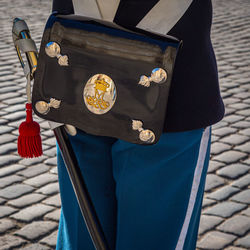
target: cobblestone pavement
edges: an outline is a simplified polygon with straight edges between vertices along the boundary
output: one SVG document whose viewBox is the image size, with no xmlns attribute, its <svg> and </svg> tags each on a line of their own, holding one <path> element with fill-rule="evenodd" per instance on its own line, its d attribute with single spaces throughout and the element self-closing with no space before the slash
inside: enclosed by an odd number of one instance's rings
<svg viewBox="0 0 250 250">
<path fill-rule="evenodd" d="M 212 37 L 218 62 L 219 71 L 222 94 L 226 107 L 226 115 L 224 119 L 213 127 L 213 138 L 211 160 L 208 173 L 199 234 L 198 249 L 224 249 L 228 250 L 245 249 L 250 249 L 250 170 L 250 68 L 250 0 L 214 0 L 214 16 Z M 25 117 L 24 105 L 25 99 L 25 80 L 12 44 L 11 31 L 12 19 L 17 16 L 25 18 L 30 27 L 32 35 L 38 46 L 42 34 L 42 30 L 50 9 L 50 1 L 46 0 L 0 0 L 0 27 L 1 31 L 0 44 L 0 219 L 0 250 L 7 249 L 55 249 L 60 208 L 60 201 L 57 177 L 55 140 L 46 122 L 41 121 L 42 134 L 44 145 L 44 156 L 34 159 L 21 159 L 16 153 L 17 127 Z"/>
</svg>

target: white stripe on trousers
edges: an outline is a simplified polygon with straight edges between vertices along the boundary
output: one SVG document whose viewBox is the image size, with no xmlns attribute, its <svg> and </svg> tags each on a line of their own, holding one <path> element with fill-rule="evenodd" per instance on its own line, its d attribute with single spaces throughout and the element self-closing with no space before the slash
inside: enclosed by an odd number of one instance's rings
<svg viewBox="0 0 250 250">
<path fill-rule="evenodd" d="M 195 170 L 192 186 L 189 201 L 187 210 L 185 218 L 181 232 L 177 243 L 176 250 L 182 250 L 184 245 L 188 230 L 189 226 L 196 199 L 202 174 L 206 156 L 207 152 L 210 134 L 210 127 L 207 127 L 203 133 L 200 146 L 198 158 Z"/>
</svg>

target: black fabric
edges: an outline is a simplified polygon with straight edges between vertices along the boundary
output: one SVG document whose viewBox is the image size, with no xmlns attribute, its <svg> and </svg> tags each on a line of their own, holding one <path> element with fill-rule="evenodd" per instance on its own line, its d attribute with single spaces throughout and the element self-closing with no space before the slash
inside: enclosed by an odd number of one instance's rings
<svg viewBox="0 0 250 250">
<path fill-rule="evenodd" d="M 220 94 L 216 61 L 210 37 L 210 32 L 212 21 L 212 5 L 210 0 L 194 0 L 190 7 L 176 25 L 172 28 L 168 34 L 175 36 L 183 40 L 183 46 L 177 58 L 170 92 L 169 101 L 165 126 L 165 131 L 178 131 L 194 129 L 206 127 L 215 123 L 222 119 L 224 114 L 224 106 Z"/>
<path fill-rule="evenodd" d="M 74 14 L 74 10 L 72 2 L 72 0 L 54 0 L 53 2 L 52 9 L 53 13 L 55 11 L 61 14 Z"/>
<path fill-rule="evenodd" d="M 150 0 L 152 1 L 139 0 L 135 1 L 121 0 L 117 10 L 114 20 L 115 23 L 129 27 L 132 26 L 132 27 L 137 25 L 143 18 L 154 6 L 160 0 Z"/>
<path fill-rule="evenodd" d="M 172 132 L 181 131 L 205 127 L 214 124 L 223 118 L 224 114 L 224 107 L 222 99 L 220 95 L 218 79 L 218 75 L 216 61 L 210 37 L 210 33 L 212 17 L 212 4 L 211 0 L 194 0 L 183 16 L 169 33 L 183 40 L 183 47 L 177 58 L 172 85 L 170 92 L 168 107 L 164 131 Z M 125 26 L 136 25 L 148 11 L 149 8 L 154 6 L 158 1 L 152 0 L 143 1 L 143 7 L 142 0 L 121 0 L 119 8 L 114 21 Z M 69 0 L 54 0 L 55 6 L 64 6 Z"/>
</svg>

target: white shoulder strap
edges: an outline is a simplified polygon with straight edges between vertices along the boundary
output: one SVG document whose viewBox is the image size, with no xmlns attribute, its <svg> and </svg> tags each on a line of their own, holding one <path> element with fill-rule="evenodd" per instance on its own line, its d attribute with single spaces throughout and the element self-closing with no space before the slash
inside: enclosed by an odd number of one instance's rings
<svg viewBox="0 0 250 250">
<path fill-rule="evenodd" d="M 98 6 L 97 1 L 93 0 L 72 0 L 73 5 L 74 7 L 74 11 L 76 15 L 80 15 L 94 18 L 98 19 L 102 19 L 101 13 Z"/>
<path fill-rule="evenodd" d="M 102 13 L 102 17 L 104 20 L 112 22 L 116 14 L 116 12 L 118 8 L 120 1 L 121 0 L 96 0 L 99 6 L 101 13 Z"/>
<path fill-rule="evenodd" d="M 72 0 L 75 12 L 75 14 L 80 15 L 91 17 L 98 19 L 101 19 L 112 22 L 115 16 L 118 7 L 120 2 L 120 0 L 104 0 L 106 1 L 100 0 Z"/>
<path fill-rule="evenodd" d="M 193 0 L 160 0 L 146 15 L 139 23 L 137 26 L 139 28 L 164 34 L 168 33 L 171 29 L 178 21 L 183 15 L 191 4 Z M 98 19 L 103 19 L 112 22 L 114 18 L 120 2 L 120 0 L 72 0 L 75 12 L 75 14 L 80 15 L 91 17 Z"/>
<path fill-rule="evenodd" d="M 194 0 L 160 0 L 147 14 L 139 23 L 137 26 L 139 28 L 164 34 L 167 34 L 178 21 L 184 14 L 192 2 Z"/>
</svg>

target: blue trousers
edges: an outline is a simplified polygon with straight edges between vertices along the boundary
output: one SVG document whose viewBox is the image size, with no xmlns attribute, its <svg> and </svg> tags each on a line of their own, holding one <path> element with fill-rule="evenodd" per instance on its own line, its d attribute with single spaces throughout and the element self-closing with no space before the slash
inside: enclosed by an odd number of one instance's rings
<svg viewBox="0 0 250 250">
<path fill-rule="evenodd" d="M 137 145 L 112 138 L 89 135 L 81 131 L 74 137 L 69 137 L 75 152 L 85 181 L 92 199 L 109 245 L 112 250 L 160 250 L 185 249 L 190 250 L 195 249 L 199 224 L 206 174 L 210 155 L 210 141 L 211 133 L 210 128 L 174 133 L 164 133 L 156 145 L 148 146 Z M 63 160 L 58 150 L 58 173 L 62 205 L 57 242 L 57 250 L 94 250 L 93 246 L 80 211 Z"/>
</svg>

